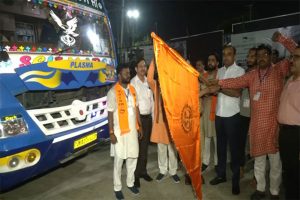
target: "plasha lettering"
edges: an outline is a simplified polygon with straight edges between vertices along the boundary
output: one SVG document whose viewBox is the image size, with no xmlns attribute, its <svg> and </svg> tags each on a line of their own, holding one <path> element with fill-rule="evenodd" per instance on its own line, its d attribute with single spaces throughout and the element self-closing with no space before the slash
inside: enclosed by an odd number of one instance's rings
<svg viewBox="0 0 300 200">
<path fill-rule="evenodd" d="M 70 68 L 93 68 L 93 63 L 91 62 L 71 62 Z"/>
</svg>

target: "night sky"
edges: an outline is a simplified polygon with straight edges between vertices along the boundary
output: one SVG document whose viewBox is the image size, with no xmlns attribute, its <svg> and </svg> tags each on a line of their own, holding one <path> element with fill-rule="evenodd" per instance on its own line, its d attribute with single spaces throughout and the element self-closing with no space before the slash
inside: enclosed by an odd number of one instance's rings
<svg viewBox="0 0 300 200">
<path fill-rule="evenodd" d="M 136 26 L 136 38 L 142 38 L 149 34 L 156 29 L 154 24 L 157 23 L 157 31 L 160 36 L 165 39 L 169 39 L 189 35 L 212 31 L 222 29 L 227 33 L 231 33 L 231 24 L 244 21 L 248 21 L 251 13 L 252 19 L 257 19 L 298 12 L 300 12 L 300 8 L 299 1 L 295 0 L 285 1 L 234 1 L 224 0 L 226 1 L 201 0 L 195 1 L 185 0 L 125 0 L 126 3 L 125 8 L 137 8 L 141 14 L 140 18 L 135 22 Z M 105 0 L 106 7 L 111 20 L 112 27 L 115 37 L 118 38 L 120 33 L 121 17 L 121 4 L 122 0 Z M 252 12 L 249 11 L 252 6 Z"/>
</svg>

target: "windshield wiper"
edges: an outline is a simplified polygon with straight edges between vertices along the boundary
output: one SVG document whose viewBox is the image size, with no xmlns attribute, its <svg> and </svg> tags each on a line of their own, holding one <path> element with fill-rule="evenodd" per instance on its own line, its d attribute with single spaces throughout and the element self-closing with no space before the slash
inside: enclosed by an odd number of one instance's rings
<svg viewBox="0 0 300 200">
<path fill-rule="evenodd" d="M 56 52 L 50 55 L 60 55 L 65 52 L 78 46 L 76 44 L 75 46 L 66 48 Z"/>
<path fill-rule="evenodd" d="M 58 51 L 50 55 L 60 55 L 65 52 L 71 49 L 72 49 L 72 47 L 68 47 L 68 48 L 63 49 L 60 51 Z"/>
</svg>

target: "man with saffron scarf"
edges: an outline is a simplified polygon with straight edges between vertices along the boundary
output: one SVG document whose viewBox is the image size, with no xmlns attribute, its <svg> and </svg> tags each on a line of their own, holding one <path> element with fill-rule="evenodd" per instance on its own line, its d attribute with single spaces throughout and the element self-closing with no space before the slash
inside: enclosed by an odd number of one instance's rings
<svg viewBox="0 0 300 200">
<path fill-rule="evenodd" d="M 214 161 L 215 169 L 216 169 L 218 164 L 217 155 L 216 133 L 215 124 L 215 116 L 217 100 L 217 96 L 213 94 L 209 94 L 202 97 L 202 105 L 204 106 L 201 106 L 202 110 L 201 121 L 201 134 L 203 135 L 202 144 L 203 148 L 202 153 L 202 173 L 206 170 L 209 165 L 211 158 L 211 143 L 213 139 L 214 147 Z M 216 53 L 211 53 L 208 57 L 207 70 L 203 75 L 205 79 L 210 80 L 215 79 L 217 75 L 218 68 L 219 62 L 219 57 Z M 201 84 L 202 86 L 202 91 L 204 91 L 209 88 L 203 84 Z"/>
<path fill-rule="evenodd" d="M 139 151 L 139 147 L 138 138 L 142 139 L 142 129 L 140 126 L 140 118 L 136 93 L 134 87 L 128 83 L 130 83 L 130 74 L 129 65 L 121 64 L 117 68 L 118 82 L 110 90 L 107 95 L 108 103 L 108 117 L 110 138 L 112 146 L 111 153 L 114 157 L 114 173 L 113 171 L 114 188 L 116 199 L 124 199 L 122 191 L 121 176 L 122 166 L 125 160 L 126 161 L 127 177 L 127 185 L 129 190 L 135 195 L 139 194 L 139 190 L 134 185 L 135 178 L 134 173 L 136 168 Z"/>
</svg>

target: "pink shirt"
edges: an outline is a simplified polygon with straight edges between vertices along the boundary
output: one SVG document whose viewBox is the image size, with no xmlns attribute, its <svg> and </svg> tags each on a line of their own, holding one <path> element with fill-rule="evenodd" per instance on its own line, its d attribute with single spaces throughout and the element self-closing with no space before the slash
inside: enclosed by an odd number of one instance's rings
<svg viewBox="0 0 300 200">
<path fill-rule="evenodd" d="M 300 77 L 299 77 L 295 80 L 294 81 L 291 77 L 287 82 L 281 95 L 280 102 L 278 117 L 278 122 L 281 124 L 292 125 L 296 125 L 300 126 Z"/>
</svg>

